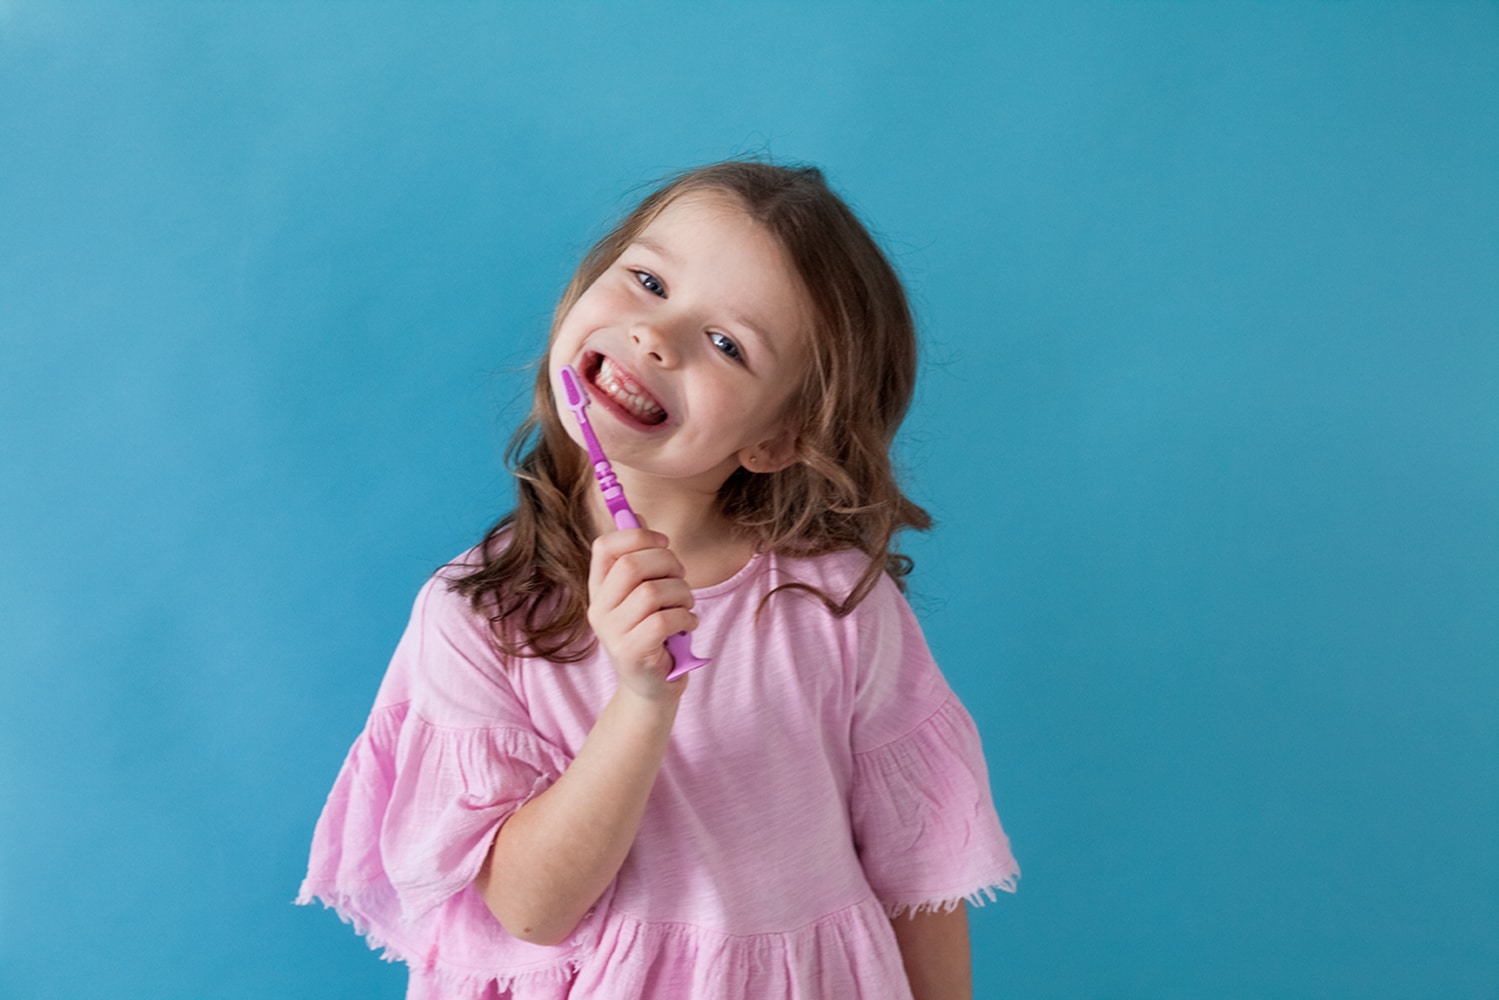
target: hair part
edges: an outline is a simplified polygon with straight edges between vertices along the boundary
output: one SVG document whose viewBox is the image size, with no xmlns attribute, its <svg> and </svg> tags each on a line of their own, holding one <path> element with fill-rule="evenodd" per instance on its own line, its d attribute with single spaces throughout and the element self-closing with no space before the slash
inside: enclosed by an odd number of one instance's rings
<svg viewBox="0 0 1499 1000">
<path fill-rule="evenodd" d="M 794 461 L 777 472 L 754 473 L 742 468 L 732 473 L 719 492 L 720 510 L 757 551 L 808 557 L 853 548 L 868 554 L 870 563 L 848 594 L 838 597 L 801 583 L 784 584 L 771 591 L 804 590 L 816 596 L 835 616 L 846 616 L 862 601 L 884 572 L 901 586 L 913 563 L 891 547 L 898 530 L 930 528 L 931 517 L 901 491 L 889 458 L 893 440 L 912 400 L 917 368 L 916 333 L 904 289 L 881 249 L 817 168 L 741 160 L 718 163 L 682 172 L 649 195 L 585 255 L 555 309 L 547 348 L 576 301 L 668 205 L 687 194 L 710 192 L 729 196 L 783 248 L 813 307 L 810 347 L 801 385 L 788 404 L 787 423 L 795 432 Z M 479 548 L 479 564 L 450 584 L 488 614 L 503 653 L 573 663 L 589 655 L 595 642 L 586 620 L 591 534 L 579 511 L 587 510 L 592 471 L 560 420 L 544 355 L 536 376 L 531 412 L 511 438 L 505 460 L 517 479 L 517 506 L 490 529 Z"/>
</svg>

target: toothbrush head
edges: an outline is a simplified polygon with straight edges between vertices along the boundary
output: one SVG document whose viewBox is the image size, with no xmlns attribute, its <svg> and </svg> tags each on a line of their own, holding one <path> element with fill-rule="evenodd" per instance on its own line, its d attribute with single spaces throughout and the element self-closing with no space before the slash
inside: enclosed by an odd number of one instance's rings
<svg viewBox="0 0 1499 1000">
<path fill-rule="evenodd" d="M 589 405 L 589 399 L 580 376 L 574 367 L 570 365 L 564 365 L 561 370 L 560 375 L 568 407 L 572 409 L 581 417 L 584 409 Z"/>
<path fill-rule="evenodd" d="M 591 461 L 596 466 L 602 462 L 607 469 L 607 460 L 586 413 L 590 400 L 580 376 L 576 369 L 570 365 L 561 367 L 560 376 L 567 405 L 573 412 L 584 439 L 584 443 Z"/>
</svg>

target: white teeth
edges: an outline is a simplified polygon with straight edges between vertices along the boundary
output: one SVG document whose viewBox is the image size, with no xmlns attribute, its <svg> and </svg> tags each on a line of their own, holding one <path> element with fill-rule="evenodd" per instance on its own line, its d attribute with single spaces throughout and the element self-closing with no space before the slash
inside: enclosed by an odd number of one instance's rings
<svg viewBox="0 0 1499 1000">
<path fill-rule="evenodd" d="M 631 390 L 630 386 L 635 384 L 617 368 L 611 359 L 604 357 L 594 383 L 617 403 L 646 423 L 654 423 L 665 417 L 665 411 L 653 399 Z"/>
</svg>

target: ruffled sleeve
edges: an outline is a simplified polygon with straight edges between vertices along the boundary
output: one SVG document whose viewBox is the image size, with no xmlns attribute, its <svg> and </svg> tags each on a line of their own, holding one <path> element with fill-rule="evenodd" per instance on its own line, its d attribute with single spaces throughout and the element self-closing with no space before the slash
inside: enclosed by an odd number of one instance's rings
<svg viewBox="0 0 1499 1000">
<path fill-rule="evenodd" d="M 561 982 L 570 976 L 596 928 L 587 919 L 561 947 L 540 947 L 506 935 L 472 885 L 499 826 L 530 799 L 551 785 L 570 762 L 563 752 L 536 735 L 489 638 L 487 622 L 438 577 L 422 589 L 366 725 L 348 753 L 315 829 L 308 872 L 297 901 L 323 900 L 391 959 L 405 960 L 413 971 L 410 996 L 479 997 L 497 985 L 500 992 L 528 977 Z"/>
<path fill-rule="evenodd" d="M 886 577 L 856 612 L 859 673 L 853 729 L 854 770 L 850 809 L 855 838 L 868 881 L 890 915 L 927 909 L 950 909 L 965 899 L 979 905 L 997 889 L 1013 891 L 1020 872 L 993 805 L 988 774 L 976 726 L 935 665 L 913 612 L 893 583 Z"/>
</svg>

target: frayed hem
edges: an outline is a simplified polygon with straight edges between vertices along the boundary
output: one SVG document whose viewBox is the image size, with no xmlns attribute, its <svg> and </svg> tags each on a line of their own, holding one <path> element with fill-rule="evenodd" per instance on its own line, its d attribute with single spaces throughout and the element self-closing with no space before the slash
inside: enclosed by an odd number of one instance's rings
<svg viewBox="0 0 1499 1000">
<path fill-rule="evenodd" d="M 410 962 L 409 958 L 396 946 L 387 941 L 372 929 L 367 920 L 363 919 L 353 908 L 352 901 L 346 894 L 322 892 L 304 885 L 292 905 L 305 906 L 320 902 L 324 909 L 333 911 L 343 923 L 351 927 L 357 935 L 364 939 L 371 950 L 380 952 L 379 958 L 387 962 Z"/>
<path fill-rule="evenodd" d="M 318 902 L 336 914 L 342 922 L 351 927 L 384 962 L 407 964 L 413 983 L 419 980 L 439 990 L 431 995 L 446 997 L 479 998 L 490 994 L 491 988 L 502 996 L 526 984 L 543 984 L 552 985 L 569 982 L 576 976 L 583 963 L 583 956 L 574 955 L 547 967 L 512 974 L 460 968 L 424 960 L 412 960 L 412 950 L 388 939 L 375 931 L 368 920 L 359 913 L 355 902 L 348 894 L 316 889 L 304 885 L 292 904 L 302 906 Z"/>
<path fill-rule="evenodd" d="M 971 892 L 931 897 L 919 900 L 903 900 L 884 904 L 887 917 L 915 916 L 926 913 L 951 913 L 964 903 L 978 908 L 997 900 L 999 891 L 1014 893 L 1018 887 L 1019 871 L 1014 871 Z"/>
</svg>

